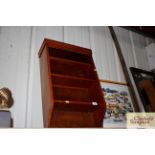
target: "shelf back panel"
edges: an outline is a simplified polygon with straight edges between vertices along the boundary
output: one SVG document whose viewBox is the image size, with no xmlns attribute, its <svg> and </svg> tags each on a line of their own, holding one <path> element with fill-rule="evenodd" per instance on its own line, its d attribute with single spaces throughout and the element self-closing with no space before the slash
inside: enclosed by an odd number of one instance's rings
<svg viewBox="0 0 155 155">
<path fill-rule="evenodd" d="M 50 62 L 51 64 L 51 73 L 58 74 L 66 75 L 70 76 L 81 77 L 93 79 L 97 79 L 96 74 L 92 67 L 93 66 L 81 66 L 76 64 L 68 63 L 60 62 L 54 60 Z"/>
</svg>

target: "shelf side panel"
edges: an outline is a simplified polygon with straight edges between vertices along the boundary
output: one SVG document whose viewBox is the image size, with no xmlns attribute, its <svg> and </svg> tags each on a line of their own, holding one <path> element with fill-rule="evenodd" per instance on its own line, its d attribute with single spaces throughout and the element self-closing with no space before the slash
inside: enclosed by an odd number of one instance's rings
<svg viewBox="0 0 155 155">
<path fill-rule="evenodd" d="M 43 50 L 42 54 L 40 58 L 40 68 L 41 84 L 41 88 L 42 98 L 43 114 L 44 127 L 49 127 L 51 116 L 50 112 L 52 107 L 51 108 L 51 103 L 50 88 L 49 70 L 48 69 L 48 53 L 47 55 L 46 46 Z"/>
<path fill-rule="evenodd" d="M 95 95 L 93 91 L 92 90 L 94 89 L 90 89 L 92 96 L 97 95 L 95 98 L 97 97 L 99 99 L 97 99 L 99 102 L 99 106 L 100 106 L 96 111 L 94 114 L 96 125 L 98 127 L 103 127 L 103 123 L 106 110 L 106 103 L 104 98 L 104 94 L 103 94 L 99 79 L 98 73 L 96 71 L 96 76 L 98 80 L 97 81 L 96 86 L 94 88 L 96 92 L 96 93 Z M 95 68 L 96 68 L 95 65 L 93 58 L 92 59 L 92 64 L 94 67 Z"/>
</svg>

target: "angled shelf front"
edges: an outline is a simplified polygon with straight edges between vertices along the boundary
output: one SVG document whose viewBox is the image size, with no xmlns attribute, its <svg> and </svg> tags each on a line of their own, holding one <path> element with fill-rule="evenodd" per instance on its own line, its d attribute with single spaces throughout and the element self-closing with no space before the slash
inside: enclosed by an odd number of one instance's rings
<svg viewBox="0 0 155 155">
<path fill-rule="evenodd" d="M 106 106 L 103 96 L 96 70 L 92 56 L 92 53 L 90 49 L 80 47 L 64 43 L 48 39 L 45 39 L 41 47 L 39 52 L 40 64 L 41 86 L 42 98 L 44 127 L 80 127 L 102 127 Z"/>
</svg>

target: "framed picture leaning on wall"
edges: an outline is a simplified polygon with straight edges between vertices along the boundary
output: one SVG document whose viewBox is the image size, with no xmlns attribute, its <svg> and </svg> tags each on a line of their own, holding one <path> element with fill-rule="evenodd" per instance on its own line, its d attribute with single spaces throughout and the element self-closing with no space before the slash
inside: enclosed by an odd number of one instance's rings
<svg viewBox="0 0 155 155">
<path fill-rule="evenodd" d="M 103 125 L 105 129 L 106 128 L 126 128 L 126 115 L 128 112 L 132 112 L 134 111 L 132 101 L 129 92 L 127 84 L 119 82 L 110 81 L 106 80 L 100 80 L 103 93 L 106 103 L 106 107 L 107 107 L 105 116 Z"/>
</svg>

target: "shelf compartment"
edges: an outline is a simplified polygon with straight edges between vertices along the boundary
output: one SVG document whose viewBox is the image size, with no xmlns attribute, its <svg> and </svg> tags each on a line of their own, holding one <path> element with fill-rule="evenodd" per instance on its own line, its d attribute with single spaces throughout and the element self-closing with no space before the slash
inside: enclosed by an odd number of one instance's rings
<svg viewBox="0 0 155 155">
<path fill-rule="evenodd" d="M 55 85 L 60 85 L 74 87 L 86 88 L 90 88 L 92 85 L 96 84 L 96 81 L 95 80 L 87 79 L 81 78 L 83 79 L 79 78 L 70 76 L 66 76 L 55 74 L 53 74 L 51 75 L 52 79 L 52 83 Z"/>
<path fill-rule="evenodd" d="M 67 63 L 63 61 L 59 61 L 54 59 L 50 62 L 51 64 L 51 73 L 58 74 L 66 75 L 71 76 L 82 77 L 86 78 L 97 79 L 96 71 L 95 68 L 94 70 L 92 66 L 80 65 L 79 65 L 75 63 Z"/>
<path fill-rule="evenodd" d="M 82 66 L 89 66 L 89 67 L 92 65 L 84 62 L 81 62 L 73 60 L 67 59 L 56 57 L 50 57 L 51 60 L 60 61 L 60 62 L 69 63 L 76 64 Z"/>
<path fill-rule="evenodd" d="M 90 97 L 89 90 L 87 88 L 83 89 L 70 88 L 66 87 L 61 87 L 53 86 L 53 91 L 54 89 L 53 93 L 55 101 L 56 100 L 68 100 L 73 101 L 71 100 L 84 101 L 88 101 L 88 100 Z"/>
<path fill-rule="evenodd" d="M 69 51 L 60 50 L 60 49 L 49 48 L 49 54 L 51 57 L 55 57 L 62 58 L 68 60 L 73 60 L 78 62 L 82 62 L 90 64 L 92 63 L 92 60 L 90 55 L 83 54 L 71 52 Z"/>
<path fill-rule="evenodd" d="M 95 102 L 99 103 L 100 101 L 100 99 L 96 93 L 97 92 L 93 92 L 93 89 L 86 88 L 74 87 L 67 86 L 57 85 L 53 85 L 53 90 L 54 100 L 63 100 L 85 102 Z"/>
</svg>

